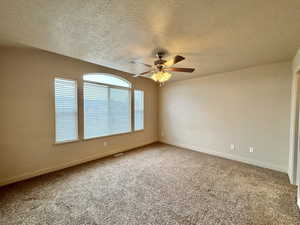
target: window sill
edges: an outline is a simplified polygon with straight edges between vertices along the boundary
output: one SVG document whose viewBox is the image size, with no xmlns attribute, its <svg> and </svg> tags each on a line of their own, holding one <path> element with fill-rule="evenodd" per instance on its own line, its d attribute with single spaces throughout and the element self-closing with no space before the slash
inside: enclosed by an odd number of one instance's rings
<svg viewBox="0 0 300 225">
<path fill-rule="evenodd" d="M 124 135 L 132 133 L 132 131 L 127 132 L 121 133 L 107 135 L 103 136 L 94 137 L 88 138 L 83 138 L 83 141 L 87 141 L 96 139 L 100 139 L 110 137 L 121 135 Z"/>
<path fill-rule="evenodd" d="M 145 130 L 143 129 L 139 130 L 136 130 L 122 133 L 112 134 L 103 136 L 95 137 L 87 138 L 83 138 L 83 141 L 87 141 L 96 139 L 100 139 L 112 137 L 117 136 L 131 134 L 136 132 L 140 132 Z"/>
<path fill-rule="evenodd" d="M 100 139 L 112 137 L 117 136 L 131 134 L 133 133 L 140 132 L 144 131 L 146 129 L 138 129 L 140 130 L 135 130 L 127 132 L 115 134 L 108 135 L 96 137 L 86 138 L 79 139 L 79 138 L 72 140 L 56 142 L 54 142 L 54 145 L 60 145 L 70 143 L 78 142 L 83 141 L 87 141 L 96 139 Z"/>
<path fill-rule="evenodd" d="M 145 130 L 144 127 L 143 129 L 135 130 L 132 132 L 140 132 Z"/>
<path fill-rule="evenodd" d="M 78 137 L 77 139 L 65 141 L 61 141 L 57 142 L 55 140 L 54 145 L 68 144 L 67 143 L 79 142 L 80 140 Z"/>
</svg>

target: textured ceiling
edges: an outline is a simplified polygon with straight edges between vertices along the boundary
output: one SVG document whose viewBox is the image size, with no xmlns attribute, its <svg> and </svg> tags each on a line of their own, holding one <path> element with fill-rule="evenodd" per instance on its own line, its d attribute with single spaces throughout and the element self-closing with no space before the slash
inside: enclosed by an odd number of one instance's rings
<svg viewBox="0 0 300 225">
<path fill-rule="evenodd" d="M 0 44 L 17 43 L 50 51 L 132 73 L 144 71 L 148 68 L 127 63 L 133 59 L 147 63 L 153 63 L 151 53 L 154 48 L 161 47 L 166 48 L 171 55 L 180 54 L 188 58 L 177 65 L 184 67 L 192 66 L 197 69 L 193 74 L 181 73 L 174 73 L 174 79 L 181 79 L 244 68 L 249 66 L 291 59 L 295 54 L 300 45 L 300 0 L 245 0 L 241 1 L 233 0 L 220 1 L 216 0 L 187 0 L 183 1 L 175 0 L 75 0 L 0 0 Z"/>
</svg>

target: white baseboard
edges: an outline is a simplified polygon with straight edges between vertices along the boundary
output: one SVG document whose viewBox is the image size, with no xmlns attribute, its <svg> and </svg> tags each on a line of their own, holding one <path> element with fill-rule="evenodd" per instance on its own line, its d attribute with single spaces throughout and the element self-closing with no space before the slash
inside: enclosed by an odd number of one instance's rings
<svg viewBox="0 0 300 225">
<path fill-rule="evenodd" d="M 247 158 L 242 156 L 235 155 L 228 153 L 220 152 L 209 149 L 199 147 L 191 145 L 179 143 L 171 143 L 165 140 L 160 140 L 160 142 L 167 144 L 176 146 L 187 149 L 204 153 L 211 155 L 213 155 L 228 159 L 245 163 L 264 168 L 266 168 L 282 172 L 287 173 L 287 169 L 280 166 L 264 162 L 252 159 Z"/>
<path fill-rule="evenodd" d="M 89 156 L 83 159 L 76 160 L 64 163 L 53 167 L 45 168 L 35 171 L 24 173 L 20 175 L 6 179 L 0 181 L 0 187 L 6 185 L 20 181 L 29 179 L 38 176 L 52 172 L 60 170 L 87 162 L 102 158 L 121 152 L 129 151 L 129 150 L 148 145 L 156 142 L 158 141 L 151 141 L 151 142 L 143 144 L 143 145 L 130 148 L 121 150 L 113 153 L 101 154 L 97 154 Z"/>
</svg>

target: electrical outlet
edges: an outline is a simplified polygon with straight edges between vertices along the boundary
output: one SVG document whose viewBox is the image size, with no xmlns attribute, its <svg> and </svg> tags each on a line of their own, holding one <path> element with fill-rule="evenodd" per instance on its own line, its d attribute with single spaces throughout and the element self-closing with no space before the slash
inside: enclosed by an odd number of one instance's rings
<svg viewBox="0 0 300 225">
<path fill-rule="evenodd" d="M 252 153 L 254 152 L 254 147 L 249 147 L 249 152 Z"/>
<path fill-rule="evenodd" d="M 103 142 L 103 146 L 107 146 L 107 142 L 105 142 L 107 141 Z"/>
<path fill-rule="evenodd" d="M 231 150 L 235 150 L 235 145 L 234 144 L 230 144 L 230 148 Z"/>
</svg>

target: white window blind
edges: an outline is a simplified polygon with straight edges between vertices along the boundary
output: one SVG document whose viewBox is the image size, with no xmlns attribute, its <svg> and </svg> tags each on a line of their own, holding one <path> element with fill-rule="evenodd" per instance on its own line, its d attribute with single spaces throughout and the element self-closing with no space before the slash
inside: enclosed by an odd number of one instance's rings
<svg viewBox="0 0 300 225">
<path fill-rule="evenodd" d="M 140 130 L 144 129 L 144 92 L 140 90 L 134 90 L 134 125 L 134 129 L 136 130 Z"/>
<path fill-rule="evenodd" d="M 77 140 L 78 138 L 78 120 L 77 115 L 78 117 L 77 96 L 77 84 L 75 80 L 68 80 L 59 78 L 55 78 L 55 136 L 55 140 L 57 143 L 61 142 Z"/>
<path fill-rule="evenodd" d="M 130 91 L 127 89 L 109 88 L 110 92 L 110 102 L 109 106 L 110 114 L 110 125 L 111 133 L 114 134 L 129 132 L 131 131 L 131 114 L 130 99 L 131 101 L 130 95 Z"/>
<path fill-rule="evenodd" d="M 84 138 L 86 139 L 117 134 L 123 133 L 130 132 L 131 128 L 130 123 L 131 125 L 130 97 L 130 93 L 129 89 L 113 88 L 112 87 L 94 83 L 84 82 Z"/>
</svg>

